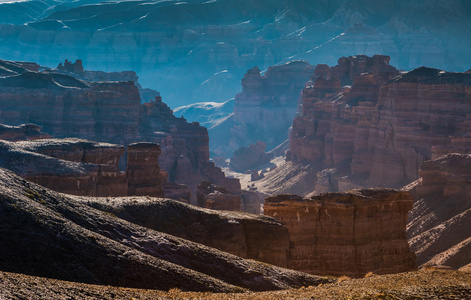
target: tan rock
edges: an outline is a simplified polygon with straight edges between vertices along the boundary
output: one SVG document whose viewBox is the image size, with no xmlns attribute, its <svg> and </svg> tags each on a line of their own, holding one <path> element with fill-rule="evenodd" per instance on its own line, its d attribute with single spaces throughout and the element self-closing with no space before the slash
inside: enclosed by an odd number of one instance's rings
<svg viewBox="0 0 471 300">
<path fill-rule="evenodd" d="M 291 241 L 288 267 L 312 274 L 319 274 L 339 276 L 344 275 L 355 277 L 361 277 L 370 272 L 377 274 L 395 273 L 416 270 L 416 261 L 415 254 L 410 251 L 405 234 L 407 219 L 407 213 L 412 207 L 412 197 L 408 192 L 386 189 L 365 189 L 342 193 L 329 193 L 307 199 L 293 195 L 280 195 L 267 198 L 264 205 L 264 214 L 272 216 L 287 226 L 289 231 Z"/>
</svg>

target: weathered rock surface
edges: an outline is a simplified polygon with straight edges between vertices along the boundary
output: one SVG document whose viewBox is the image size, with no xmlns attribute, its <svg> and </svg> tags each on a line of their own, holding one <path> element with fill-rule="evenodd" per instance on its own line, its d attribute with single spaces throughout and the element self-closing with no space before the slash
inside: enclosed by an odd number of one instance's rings
<svg viewBox="0 0 471 300">
<path fill-rule="evenodd" d="M 62 66 L 61 74 L 50 70 L 46 72 L 31 71 L 31 64 L 2 61 L 5 70 L 11 71 L 11 75 L 0 78 L 0 123 L 15 125 L 32 122 L 42 126 L 43 131 L 55 137 L 75 137 L 127 145 L 136 142 L 148 141 L 160 144 L 162 153 L 159 158 L 160 169 L 167 171 L 170 182 L 186 184 L 194 191 L 199 183 L 204 180 L 209 180 L 236 193 L 240 193 L 240 185 L 237 179 L 227 179 L 222 171 L 209 161 L 208 131 L 196 123 L 188 123 L 184 118 L 176 118 L 170 108 L 158 97 L 149 103 L 141 104 L 138 88 L 133 80 L 138 80 L 134 72 L 123 72 L 109 73 L 93 71 L 84 71 L 80 61 Z M 86 81 L 89 80 L 118 80 L 122 76 L 127 81 Z M 78 79 L 73 76 L 78 76 L 87 80 Z"/>
<path fill-rule="evenodd" d="M 121 196 L 128 195 L 128 183 L 125 173 L 119 171 L 118 166 L 119 157 L 124 153 L 124 146 L 73 139 L 44 139 L 25 142 L 14 142 L 0 141 L 0 167 L 8 169 L 29 180 L 59 192 L 77 195 L 100 196 Z"/>
<path fill-rule="evenodd" d="M 42 132 L 39 126 L 35 124 L 24 124 L 17 126 L 11 126 L 0 124 L 0 140 L 18 141 L 25 140 L 30 140 L 50 138 L 49 134 Z"/>
<path fill-rule="evenodd" d="M 405 188 L 411 191 L 415 199 L 414 206 L 409 215 L 407 233 L 412 251 L 416 252 L 419 265 L 444 265 L 459 268 L 471 263 L 471 155 L 461 154 L 449 154 L 435 160 L 424 162 L 419 172 L 421 178 L 416 182 Z"/>
<path fill-rule="evenodd" d="M 163 199 L 144 197 L 110 198 L 91 198 L 75 197 L 74 199 L 98 209 L 108 212 L 133 223 L 211 247 L 245 258 L 253 259 L 280 266 L 286 267 L 287 263 L 289 243 L 289 237 L 287 228 L 277 221 L 271 218 L 238 212 L 224 212 L 205 209 L 167 199 Z"/>
<path fill-rule="evenodd" d="M 176 287 L 185 290 L 216 291 L 220 292 L 239 291 L 243 289 L 265 290 L 314 285 L 327 281 L 313 276 L 240 258 L 224 252 L 136 225 L 90 207 L 65 195 L 56 193 L 23 179 L 11 172 L 0 169 L 0 219 L 2 226 L 0 233 L 0 270 L 80 282 L 141 288 L 158 289 L 168 289 Z"/>
<path fill-rule="evenodd" d="M 230 167 L 234 170 L 240 172 L 244 172 L 248 170 L 253 170 L 262 165 L 269 163 L 272 156 L 271 154 L 265 152 L 266 150 L 266 143 L 258 140 L 256 144 L 251 144 L 247 147 L 242 147 L 236 150 L 230 160 Z"/>
<path fill-rule="evenodd" d="M 158 164 L 158 158 L 161 153 L 161 150 L 159 145 L 155 143 L 143 142 L 138 143 L 134 143 L 127 146 L 127 164 L 126 175 L 128 182 L 128 195 L 147 196 L 145 195 L 154 197 L 163 196 L 162 178 L 160 168 Z"/>
<path fill-rule="evenodd" d="M 389 57 L 376 55 L 372 57 L 360 56 L 339 59 L 339 65 L 328 69 L 324 66 L 319 66 L 318 76 L 312 84 L 307 85 L 302 94 L 302 114 L 294 119 L 287 159 L 297 162 L 314 165 L 316 173 L 326 169 L 336 169 L 337 177 L 329 183 L 328 191 L 340 191 L 348 187 L 360 186 L 365 187 L 382 186 L 398 188 L 418 178 L 418 170 L 424 161 L 450 152 L 469 153 L 471 149 L 469 131 L 471 104 L 471 76 L 465 73 L 452 73 L 423 67 L 397 76 L 398 72 L 389 65 Z M 319 183 L 317 193 L 327 191 L 324 183 Z M 341 85 L 353 77 L 352 88 Z M 304 194 L 311 191 L 301 189 L 298 193 Z M 310 179 L 313 186 L 316 182 L 315 176 Z"/>
<path fill-rule="evenodd" d="M 197 205 L 201 207 L 218 210 L 227 210 L 232 211 L 237 210 L 241 210 L 241 195 L 231 193 L 231 192 L 226 190 L 226 188 L 215 185 L 210 182 L 206 181 L 202 181 L 198 186 L 196 193 L 197 199 Z"/>
<path fill-rule="evenodd" d="M 307 199 L 293 195 L 280 195 L 267 198 L 264 205 L 264 214 L 272 216 L 288 227 L 291 241 L 290 252 L 288 267 L 312 274 L 319 274 L 339 276 L 343 275 L 360 277 L 371 271 L 376 274 L 397 273 L 416 269 L 416 258 L 414 253 L 410 251 L 406 236 L 407 213 L 412 207 L 413 198 L 408 192 L 386 189 L 355 190 L 347 193 L 329 193 Z"/>
</svg>

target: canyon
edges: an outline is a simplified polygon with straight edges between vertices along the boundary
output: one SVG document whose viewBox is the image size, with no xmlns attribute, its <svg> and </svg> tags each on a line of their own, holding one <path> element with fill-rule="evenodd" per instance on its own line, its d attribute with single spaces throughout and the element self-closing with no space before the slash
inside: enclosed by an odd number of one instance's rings
<svg viewBox="0 0 471 300">
<path fill-rule="evenodd" d="M 15 125 L 34 123 L 41 126 L 42 131 L 56 138 L 74 137 L 126 145 L 143 141 L 160 144 L 160 152 L 158 166 L 168 174 L 162 174 L 162 179 L 155 178 L 157 186 L 165 181 L 188 185 L 193 195 L 190 200 L 196 204 L 196 187 L 201 181 L 208 180 L 236 194 L 240 194 L 240 185 L 238 180 L 225 177 L 224 173 L 209 160 L 208 134 L 206 129 L 195 123 L 188 123 L 185 119 L 175 117 L 171 109 L 157 96 L 153 101 L 142 104 L 138 88 L 133 81 L 119 81 L 121 74 L 126 79 L 136 79 L 134 72 L 110 74 L 102 72 L 84 72 L 80 62 L 66 62 L 67 69 L 60 72 L 53 70 L 40 71 L 37 64 L 1 61 L 2 68 L 8 75 L 0 78 L 0 123 Z M 71 76 L 77 73 L 82 74 L 81 78 L 110 81 L 87 81 Z M 130 180 L 135 172 L 129 169 L 128 176 Z M 160 170 L 155 169 L 148 174 L 160 174 Z M 162 194 L 159 192 L 150 192 L 155 196 Z M 143 171 L 140 181 L 147 176 Z M 142 186 L 140 193 L 146 193 Z M 137 151 L 134 155 L 141 155 Z M 127 193 L 118 193 L 119 196 Z"/>
<path fill-rule="evenodd" d="M 469 153 L 469 121 L 471 76 L 467 73 L 457 73 L 422 67 L 402 74 L 389 64 L 389 57 L 377 55 L 372 57 L 358 56 L 340 58 L 337 66 L 317 65 L 313 80 L 308 82 L 302 92 L 301 114 L 294 119 L 290 139 L 290 145 L 286 155 L 289 164 L 270 173 L 265 174 L 265 178 L 255 184 L 259 186 L 275 186 L 289 179 L 281 173 L 290 174 L 285 168 L 302 168 L 307 171 L 298 181 L 303 183 L 290 193 L 302 194 L 343 191 L 358 187 L 373 187 L 377 186 L 399 188 L 419 178 L 418 171 L 423 162 L 450 152 Z"/>
<path fill-rule="evenodd" d="M 227 0 L 207 1 L 199 0 L 185 1 L 127 1 L 99 3 L 93 0 L 82 0 L 65 3 L 59 3 L 47 0 L 0 4 L 0 58 L 18 61 L 34 61 L 52 68 L 65 59 L 83 59 L 86 68 L 106 71 L 133 70 L 139 74 L 143 85 L 160 91 L 172 108 L 197 102 L 209 101 L 224 102 L 240 91 L 239 79 L 249 69 L 256 65 L 262 70 L 294 60 L 305 60 L 315 64 L 321 63 L 334 64 L 339 57 L 360 53 L 371 55 L 382 53 L 390 56 L 399 68 L 409 70 L 425 65 L 436 68 L 457 71 L 466 71 L 471 63 L 468 55 L 470 30 L 467 24 L 471 7 L 466 0 L 412 2 L 403 0 L 385 3 L 370 0 L 298 1 L 281 0 L 231 1 Z"/>
</svg>

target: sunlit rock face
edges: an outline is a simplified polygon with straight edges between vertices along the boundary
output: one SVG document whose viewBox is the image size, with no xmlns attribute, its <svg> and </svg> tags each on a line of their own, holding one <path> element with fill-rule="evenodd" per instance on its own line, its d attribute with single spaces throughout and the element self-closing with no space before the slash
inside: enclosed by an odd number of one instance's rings
<svg viewBox="0 0 471 300">
<path fill-rule="evenodd" d="M 457 269 L 470 263 L 471 239 L 471 196 L 470 188 L 471 180 L 471 155 L 453 153 L 441 157 L 437 159 L 424 162 L 419 172 L 420 179 L 403 189 L 409 190 L 414 196 L 414 207 L 409 213 L 409 219 L 407 227 L 407 233 L 411 248 L 417 255 L 418 265 L 446 265 Z"/>
<path fill-rule="evenodd" d="M 362 53 L 369 55 L 383 53 L 392 57 L 398 67 L 409 70 L 424 65 L 447 70 L 462 71 L 469 69 L 470 28 L 466 26 L 471 7 L 466 0 L 413 2 L 404 0 L 396 1 L 346 0 L 325 1 L 251 0 L 236 1 L 228 0 L 206 1 L 166 1 L 162 2 L 132 1 L 108 2 L 97 4 L 89 0 L 57 5 L 51 1 L 28 1 L 21 5 L 21 9 L 0 5 L 0 55 L 3 59 L 34 61 L 52 68 L 65 59 L 83 59 L 88 69 L 98 69 L 107 71 L 132 70 L 138 73 L 144 86 L 159 90 L 172 107 L 206 101 L 222 102 L 233 97 L 240 89 L 239 82 L 246 70 L 256 66 L 263 70 L 269 66 L 297 59 L 307 60 L 313 64 L 322 63 L 334 64 L 338 57 Z"/>
<path fill-rule="evenodd" d="M 400 187 L 418 178 L 418 170 L 424 161 L 452 151 L 467 153 L 471 150 L 469 138 L 469 117 L 471 93 L 471 76 L 466 73 L 452 73 L 424 67 L 399 75 L 395 69 L 388 64 L 390 58 L 383 56 L 366 57 L 359 56 L 339 59 L 339 65 L 328 70 L 324 65 L 318 73 L 324 73 L 302 91 L 302 114 L 294 120 L 288 155 L 289 160 L 307 163 L 321 163 L 321 168 L 334 168 L 338 178 L 342 178 L 336 187 L 330 180 L 331 191 L 342 190 L 340 183 L 350 186 L 377 186 Z M 353 62 L 346 65 L 357 66 L 361 69 L 348 75 L 341 66 L 345 60 Z M 342 82 L 348 83 L 347 78 L 353 78 L 352 87 L 342 87 Z M 325 191 L 326 184 L 319 182 L 318 192 Z M 343 70 L 336 75 L 336 70 Z"/>
<path fill-rule="evenodd" d="M 396 190 L 378 189 L 352 190 L 346 193 L 329 193 L 307 199 L 293 195 L 279 195 L 266 198 L 264 206 L 264 214 L 273 217 L 287 226 L 290 236 L 290 246 L 288 267 L 308 273 L 339 276 L 343 275 L 357 277 L 361 277 L 370 272 L 377 274 L 398 273 L 417 269 L 415 255 L 409 248 L 406 236 L 407 213 L 412 207 L 413 197 L 407 192 L 401 192 Z"/>
<path fill-rule="evenodd" d="M 9 62 L 3 61 L 3 69 L 11 75 L 0 78 L 0 123 L 11 125 L 34 123 L 40 125 L 45 133 L 55 137 L 76 137 L 127 145 L 135 142 L 146 141 L 159 143 L 162 153 L 159 158 L 159 166 L 167 172 L 170 181 L 189 185 L 194 189 L 203 180 L 209 180 L 235 193 L 240 192 L 239 180 L 226 178 L 223 172 L 209 161 L 208 132 L 205 128 L 196 123 L 188 123 L 184 118 L 176 118 L 170 108 L 158 97 L 149 103 L 141 104 L 139 91 L 133 81 L 89 81 L 78 79 L 72 76 L 74 72 L 80 72 L 80 66 L 73 64 L 74 70 L 68 75 L 54 72 L 50 70 L 43 72 L 32 71 L 23 66 L 32 64 Z M 106 78 L 115 77 L 120 74 L 102 74 L 98 72 L 94 75 Z M 134 77 L 135 73 L 129 72 L 129 76 Z"/>
</svg>

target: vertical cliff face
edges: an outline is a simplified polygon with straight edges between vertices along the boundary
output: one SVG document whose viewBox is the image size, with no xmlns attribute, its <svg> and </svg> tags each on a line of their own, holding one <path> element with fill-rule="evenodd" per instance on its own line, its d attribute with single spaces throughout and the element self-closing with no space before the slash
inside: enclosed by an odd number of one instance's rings
<svg viewBox="0 0 471 300">
<path fill-rule="evenodd" d="M 424 162 L 419 173 L 421 179 L 405 188 L 413 194 L 415 199 L 413 208 L 410 212 L 407 233 L 411 248 L 417 255 L 418 264 L 444 265 L 458 268 L 471 263 L 471 188 L 471 154 L 449 154 L 438 159 Z"/>
<path fill-rule="evenodd" d="M 337 179 L 341 178 L 349 186 L 375 186 L 400 187 L 418 178 L 418 170 L 424 161 L 452 151 L 466 153 L 471 150 L 471 141 L 469 135 L 469 111 L 471 111 L 471 76 L 465 73 L 452 73 L 423 67 L 398 76 L 395 69 L 388 64 L 390 58 L 383 56 L 375 56 L 371 58 L 361 56 L 339 59 L 339 65 L 329 69 L 325 66 L 319 66 L 316 72 L 319 75 L 313 84 L 307 85 L 302 94 L 302 115 L 293 120 L 293 129 L 290 140 L 290 149 L 287 156 L 290 161 L 320 164 L 321 168 L 335 168 Z M 353 76 L 352 87 L 341 86 Z M 332 187 L 331 191 L 343 190 L 339 185 Z"/>
<path fill-rule="evenodd" d="M 231 137 L 229 143 L 228 154 L 241 147 L 247 146 L 260 140 L 267 144 L 267 149 L 270 150 L 277 146 L 287 139 L 288 129 L 291 124 L 297 109 L 299 94 L 305 83 L 312 75 L 315 68 L 308 63 L 303 61 L 293 61 L 283 65 L 269 67 L 263 76 L 257 66 L 247 71 L 242 80 L 242 92 L 236 95 L 235 100 L 233 120 L 233 125 L 231 129 Z M 220 141 L 226 145 L 228 141 Z"/>
<path fill-rule="evenodd" d="M 33 122 L 41 126 L 45 132 L 55 137 L 75 137 L 127 145 L 131 143 L 145 141 L 160 143 L 162 153 L 159 159 L 161 168 L 167 172 L 171 182 L 183 183 L 195 188 L 203 180 L 209 180 L 232 191 L 241 193 L 238 180 L 226 178 L 223 172 L 209 161 L 208 131 L 197 123 L 189 123 L 184 119 L 175 117 L 171 109 L 158 97 L 150 103 L 141 104 L 138 88 L 133 81 L 90 81 L 78 79 L 74 76 L 96 80 L 107 79 L 117 80 L 121 76 L 125 79 L 137 78 L 134 72 L 122 72 L 112 73 L 84 71 L 79 60 L 74 63 L 66 62 L 57 73 L 53 70 L 42 72 L 31 71 L 24 66 L 29 64 L 2 61 L 4 70 L 11 75 L 0 78 L 0 123 L 15 125 Z"/>
<path fill-rule="evenodd" d="M 369 272 L 380 274 L 404 272 L 416 269 L 415 254 L 410 251 L 405 233 L 407 220 L 407 213 L 412 207 L 412 196 L 408 193 L 395 190 L 378 189 L 354 190 L 348 193 L 329 193 L 307 199 L 293 195 L 280 195 L 267 198 L 264 205 L 264 214 L 272 216 L 288 227 L 291 242 L 289 254 L 288 267 L 308 273 L 340 276 L 344 275 L 360 277 Z"/>
<path fill-rule="evenodd" d="M 158 158 L 161 153 L 160 146 L 155 143 L 142 142 L 140 143 L 134 143 L 127 146 L 127 162 L 126 177 L 128 181 L 128 195 L 134 195 L 143 196 L 160 197 L 164 196 L 162 184 L 163 179 L 160 173 L 160 168 L 158 162 Z"/>
</svg>

